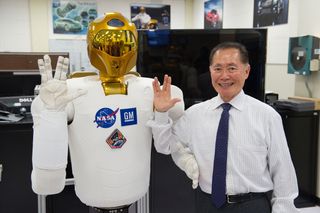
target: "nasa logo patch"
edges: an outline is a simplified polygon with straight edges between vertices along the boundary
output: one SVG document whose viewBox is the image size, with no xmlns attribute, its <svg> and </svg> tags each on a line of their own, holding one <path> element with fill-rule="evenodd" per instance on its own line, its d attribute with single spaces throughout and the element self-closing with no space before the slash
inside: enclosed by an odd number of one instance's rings
<svg viewBox="0 0 320 213">
<path fill-rule="evenodd" d="M 122 126 L 133 125 L 137 124 L 137 112 L 136 108 L 129 108 L 125 109 L 120 109 L 121 125 Z"/>
<path fill-rule="evenodd" d="M 121 132 L 117 129 L 115 129 L 107 139 L 106 141 L 109 146 L 113 149 L 118 149 L 122 147 L 126 142 L 127 140 Z"/>
<path fill-rule="evenodd" d="M 108 128 L 112 126 L 113 126 L 116 121 L 116 115 L 119 110 L 119 108 L 117 108 L 114 112 L 112 109 L 108 108 L 103 108 L 96 112 L 94 123 L 97 123 L 97 128 L 100 127 L 104 128 Z"/>
</svg>

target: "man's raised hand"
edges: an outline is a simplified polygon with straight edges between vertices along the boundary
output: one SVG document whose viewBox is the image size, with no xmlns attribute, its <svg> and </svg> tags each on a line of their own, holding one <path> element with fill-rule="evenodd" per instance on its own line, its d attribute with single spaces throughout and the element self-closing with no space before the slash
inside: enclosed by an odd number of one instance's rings
<svg viewBox="0 0 320 213">
<path fill-rule="evenodd" d="M 163 86 L 161 87 L 157 78 L 158 77 L 155 77 L 153 82 L 154 100 L 154 106 L 156 111 L 161 112 L 166 112 L 178 102 L 181 101 L 179 98 L 172 98 L 171 95 L 171 77 L 167 75 L 164 76 Z"/>
</svg>

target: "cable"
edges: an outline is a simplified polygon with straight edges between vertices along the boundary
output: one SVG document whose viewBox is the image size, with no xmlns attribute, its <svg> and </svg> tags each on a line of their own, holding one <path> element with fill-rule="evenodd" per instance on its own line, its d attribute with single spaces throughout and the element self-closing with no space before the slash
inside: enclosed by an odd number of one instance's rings
<svg viewBox="0 0 320 213">
<path fill-rule="evenodd" d="M 307 89 L 309 97 L 312 98 L 312 92 L 310 88 L 308 82 L 309 84 L 308 80 L 309 82 L 309 77 L 308 75 L 305 79 L 305 85 Z"/>
</svg>

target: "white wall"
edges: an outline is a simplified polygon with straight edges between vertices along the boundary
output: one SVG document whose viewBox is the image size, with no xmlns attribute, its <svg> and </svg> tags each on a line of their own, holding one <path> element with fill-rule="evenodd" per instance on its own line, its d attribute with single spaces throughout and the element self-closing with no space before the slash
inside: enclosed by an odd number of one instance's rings
<svg viewBox="0 0 320 213">
<path fill-rule="evenodd" d="M 48 43 L 49 39 L 49 35 L 50 17 L 49 8 L 51 0 L 12 0 L 8 1 L 4 0 L 0 0 L 0 27 L 7 30 L 2 30 L 0 36 L 0 51 L 49 51 L 49 47 Z M 167 4 L 171 6 L 171 29 L 181 29 L 186 28 L 186 22 L 185 11 L 191 9 L 186 7 L 185 0 L 140 0 L 139 3 L 152 3 Z M 108 12 L 115 11 L 123 13 L 126 17 L 130 19 L 130 4 L 138 2 L 134 0 L 108 0 L 106 1 L 97 1 L 98 5 L 98 13 L 101 14 Z"/>
<path fill-rule="evenodd" d="M 316 20 L 320 20 L 320 14 L 317 9 L 320 8 L 320 1 L 316 0 L 305 0 L 302 2 L 298 0 L 289 0 L 289 15 L 288 24 L 268 27 L 268 44 L 266 72 L 266 90 L 279 93 L 280 98 L 285 98 L 296 95 L 301 96 L 308 96 L 305 84 L 306 77 L 287 74 L 288 37 L 310 34 L 316 36 L 320 36 L 320 25 L 314 24 Z M 0 0 L 0 26 L 4 29 L 0 35 L 0 51 L 48 51 L 49 30 L 48 27 L 49 19 L 48 8 L 50 0 L 12 0 L 8 1 Z M 171 5 L 171 27 L 174 29 L 193 28 L 198 29 L 203 29 L 203 25 L 204 0 L 142 0 L 138 3 L 158 3 Z M 253 24 L 253 10 L 254 0 L 224 0 L 223 28 L 251 28 Z M 101 14 L 108 11 L 117 11 L 122 12 L 125 16 L 130 17 L 130 4 L 138 2 L 134 0 L 110 0 L 106 1 L 98 1 L 98 12 Z M 320 73 L 314 73 L 308 81 L 314 97 L 320 97 Z"/>
<path fill-rule="evenodd" d="M 193 1 L 188 2 L 192 4 L 193 12 L 192 10 L 190 14 L 187 15 L 192 15 L 192 25 L 194 25 L 190 27 L 193 29 L 203 29 L 204 23 L 204 1 L 202 0 L 193 0 Z"/>
<path fill-rule="evenodd" d="M 32 51 L 37 52 L 48 52 L 49 50 L 48 44 L 49 26 L 49 18 L 48 13 L 49 9 L 48 6 L 48 2 L 45 0 L 29 0 L 30 19 L 31 35 L 32 47 Z"/>
<path fill-rule="evenodd" d="M 31 41 L 30 28 L 29 9 L 28 0 L 9 0 L 11 1 L 0 0 L 0 24 L 1 28 L 0 41 L 0 51 L 19 51 L 24 52 L 31 51 Z"/>
<path fill-rule="evenodd" d="M 299 3 L 299 8 L 298 31 L 298 36 L 311 35 L 315 36 L 320 37 L 320 26 L 319 22 L 320 18 L 320 0 L 304 0 Z M 310 89 L 312 90 L 312 95 L 316 98 L 320 98 L 320 72 L 315 72 L 309 77 L 297 76 L 296 81 L 295 94 L 299 96 L 303 96 L 308 97 L 308 93 L 305 85 L 305 81 L 309 82 Z"/>
<path fill-rule="evenodd" d="M 224 14 L 223 15 L 223 28 L 252 28 L 253 24 L 253 14 L 254 4 L 253 0 L 241 0 L 243 1 L 235 0 L 226 0 L 224 1 L 223 10 Z"/>
</svg>

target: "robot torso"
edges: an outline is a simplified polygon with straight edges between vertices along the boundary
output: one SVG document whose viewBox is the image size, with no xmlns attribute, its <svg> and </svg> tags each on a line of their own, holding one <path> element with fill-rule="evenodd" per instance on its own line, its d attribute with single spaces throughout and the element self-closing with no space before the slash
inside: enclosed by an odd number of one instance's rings
<svg viewBox="0 0 320 213">
<path fill-rule="evenodd" d="M 111 95 L 105 96 L 98 76 L 89 76 L 87 77 L 71 79 L 67 80 L 68 88 L 72 91 L 80 88 L 87 90 L 88 93 L 78 98 L 73 101 L 73 118 L 72 122 L 69 126 L 69 144 L 73 175 L 75 180 L 75 190 L 77 195 L 82 202 L 90 206 L 101 207 L 112 207 L 130 204 L 136 201 L 146 193 L 149 187 L 150 163 L 152 136 L 151 129 L 144 124 L 153 116 L 153 102 L 152 79 L 139 77 L 132 77 L 126 80 L 128 87 L 128 95 Z"/>
</svg>

